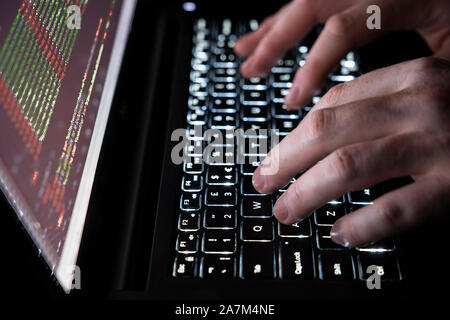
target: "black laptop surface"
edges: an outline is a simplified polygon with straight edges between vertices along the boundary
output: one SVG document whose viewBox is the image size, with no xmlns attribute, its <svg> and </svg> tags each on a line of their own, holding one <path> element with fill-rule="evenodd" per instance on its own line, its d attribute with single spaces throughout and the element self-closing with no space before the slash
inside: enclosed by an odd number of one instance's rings
<svg viewBox="0 0 450 320">
<path fill-rule="evenodd" d="M 367 247 L 348 249 L 335 245 L 329 237 L 330 228 L 337 218 L 373 201 L 380 194 L 409 182 L 408 177 L 346 194 L 314 212 L 309 219 L 293 226 L 280 225 L 271 212 L 276 199 L 288 186 L 271 195 L 260 195 L 251 186 L 251 175 L 270 148 L 294 128 L 328 89 L 379 67 L 429 54 L 427 47 L 415 33 L 401 32 L 386 36 L 374 43 L 349 53 L 329 76 L 322 92 L 300 111 L 287 111 L 282 100 L 291 85 L 293 74 L 302 64 L 322 27 L 318 26 L 275 65 L 267 79 L 244 79 L 239 73 L 240 58 L 233 53 L 234 43 L 239 36 L 257 28 L 262 19 L 279 8 L 283 2 L 263 6 L 257 2 L 165 1 L 42 1 L 6 1 L 3 5 L 0 39 L 0 180 L 3 193 L 2 214 L 4 253 L 4 273 L 12 276 L 5 283 L 13 295 L 47 296 L 56 298 L 89 297 L 164 299 L 270 300 L 415 298 L 437 296 L 438 289 L 446 286 L 445 232 L 449 222 L 425 226 L 401 237 L 385 239 Z M 209 153 L 204 152 L 207 145 L 213 146 Z"/>
</svg>

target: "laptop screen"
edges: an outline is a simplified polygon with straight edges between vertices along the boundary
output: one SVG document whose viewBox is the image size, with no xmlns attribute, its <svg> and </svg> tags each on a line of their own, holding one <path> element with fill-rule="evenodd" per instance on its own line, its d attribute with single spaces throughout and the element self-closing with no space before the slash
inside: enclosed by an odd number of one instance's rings
<svg viewBox="0 0 450 320">
<path fill-rule="evenodd" d="M 75 266 L 96 167 L 123 54 L 135 6 L 135 0 L 2 0 L 2 9 L 0 13 L 0 186 L 66 293 L 70 291 L 77 270 Z"/>
</svg>

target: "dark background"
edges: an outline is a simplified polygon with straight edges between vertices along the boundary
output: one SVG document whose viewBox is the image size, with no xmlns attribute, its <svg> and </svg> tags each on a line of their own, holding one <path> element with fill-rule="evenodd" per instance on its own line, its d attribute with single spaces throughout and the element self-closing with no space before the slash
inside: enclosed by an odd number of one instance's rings
<svg viewBox="0 0 450 320">
<path fill-rule="evenodd" d="M 1 264 L 0 271 L 2 288 L 10 298 L 48 298 L 67 299 L 107 297 L 111 289 L 117 286 L 115 265 L 123 260 L 123 235 L 139 223 L 144 230 L 146 241 L 138 241 L 134 245 L 135 254 L 151 246 L 153 221 L 158 195 L 162 156 L 147 156 L 143 150 L 152 150 L 152 154 L 162 154 L 167 115 L 166 105 L 170 95 L 170 79 L 174 67 L 173 56 L 175 49 L 174 41 L 177 30 L 181 1 L 139 1 L 138 6 L 113 105 L 96 176 L 78 263 L 81 267 L 82 289 L 67 296 L 63 293 L 18 221 L 2 194 L 0 201 L 0 222 Z M 408 234 L 404 237 L 410 242 L 409 263 L 411 274 L 418 280 L 415 284 L 420 298 L 440 297 L 439 290 L 445 289 L 449 282 L 445 275 L 448 267 L 445 236 L 450 225 L 446 222 L 425 226 Z M 413 32 L 396 32 L 382 38 L 360 50 L 363 67 L 368 71 L 404 60 L 430 54 L 429 50 L 417 34 Z M 281 6 L 283 1 L 262 6 L 260 1 L 245 1 L 245 11 L 242 7 L 244 1 L 197 1 L 200 15 L 218 11 L 222 17 L 228 15 L 248 17 L 249 8 L 256 18 L 266 16 Z M 146 212 L 142 212 L 129 221 L 130 212 L 139 211 L 138 199 L 144 196 L 147 202 Z M 161 41 L 165 53 L 160 61 L 156 59 L 155 44 Z M 163 38 L 156 34 L 163 24 L 167 28 Z M 209 11 L 208 2 L 217 11 Z M 139 164 L 147 170 L 138 169 Z M 131 272 L 140 272 L 130 267 Z"/>
</svg>

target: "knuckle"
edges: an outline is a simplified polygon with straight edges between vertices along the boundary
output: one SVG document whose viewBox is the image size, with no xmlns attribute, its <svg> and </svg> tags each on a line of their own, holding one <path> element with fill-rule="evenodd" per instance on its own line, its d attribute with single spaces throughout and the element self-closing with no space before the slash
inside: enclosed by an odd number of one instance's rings
<svg viewBox="0 0 450 320">
<path fill-rule="evenodd" d="M 320 138 L 326 135 L 326 132 L 333 126 L 335 116 L 333 111 L 330 109 L 320 109 L 315 111 L 310 114 L 309 128 L 310 136 L 313 138 Z"/>
<path fill-rule="evenodd" d="M 432 71 L 434 69 L 440 65 L 439 60 L 433 57 L 422 57 L 414 61 L 416 68 L 417 71 L 428 72 Z"/>
<path fill-rule="evenodd" d="M 330 17 L 325 26 L 325 30 L 330 33 L 336 36 L 343 37 L 348 36 L 349 32 L 351 29 L 354 22 L 354 17 L 350 14 L 345 12 L 341 12 L 343 13 L 336 14 Z"/>
<path fill-rule="evenodd" d="M 450 93 L 447 88 L 437 85 L 431 78 L 431 81 L 427 83 L 420 83 L 421 88 L 420 90 L 408 89 L 404 90 L 405 101 L 419 110 L 435 123 L 441 123 L 443 119 L 445 123 L 449 119 L 445 115 L 449 115 L 448 102 L 450 99 Z M 420 103 L 416 102 L 420 101 Z"/>
<path fill-rule="evenodd" d="M 348 181 L 352 179 L 357 173 L 357 165 L 355 148 L 348 147 L 344 147 L 339 149 L 334 152 L 331 158 L 331 164 L 333 172 L 335 173 L 339 180 L 344 181 Z"/>
<path fill-rule="evenodd" d="M 346 83 L 342 83 L 332 87 L 323 97 L 321 100 L 321 102 L 328 106 L 329 105 L 334 105 L 339 100 L 342 95 L 342 94 L 346 87 Z"/>
</svg>

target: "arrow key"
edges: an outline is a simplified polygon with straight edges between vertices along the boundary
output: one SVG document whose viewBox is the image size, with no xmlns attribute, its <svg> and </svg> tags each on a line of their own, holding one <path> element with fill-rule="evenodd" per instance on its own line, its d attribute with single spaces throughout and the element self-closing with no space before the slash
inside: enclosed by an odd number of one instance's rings
<svg viewBox="0 0 450 320">
<path fill-rule="evenodd" d="M 235 268 L 235 258 L 231 256 L 217 256 L 207 255 L 202 259 L 201 272 L 201 278 L 233 278 L 235 275 L 236 266 Z"/>
</svg>

